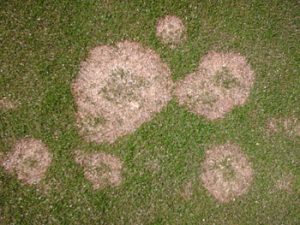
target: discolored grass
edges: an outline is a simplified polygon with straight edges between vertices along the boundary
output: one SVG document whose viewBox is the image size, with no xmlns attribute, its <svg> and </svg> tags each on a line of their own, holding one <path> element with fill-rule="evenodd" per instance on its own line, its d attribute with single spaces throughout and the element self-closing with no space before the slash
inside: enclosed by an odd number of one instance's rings
<svg viewBox="0 0 300 225">
<path fill-rule="evenodd" d="M 169 15 L 159 19 L 156 26 L 156 36 L 165 44 L 171 47 L 172 48 L 174 48 L 184 41 L 185 41 L 186 37 L 186 29 L 181 19 L 175 16 L 171 16 Z"/>
<path fill-rule="evenodd" d="M 84 174 L 87 180 L 89 180 L 92 184 L 94 189 L 102 189 L 108 186 L 119 186 L 122 181 L 122 162 L 118 158 L 113 156 L 109 154 L 101 153 L 88 154 L 77 151 L 75 157 L 75 161 L 79 164 L 84 168 Z"/>
<path fill-rule="evenodd" d="M 51 163 L 52 159 L 52 155 L 48 152 L 48 148 L 39 140 L 34 139 L 30 138 L 25 138 L 20 140 L 16 143 L 11 151 L 1 163 L 1 164 L 8 173 L 12 174 L 16 174 L 17 178 L 23 182 L 31 185 L 39 183 L 44 177 L 47 170 Z"/>
<path fill-rule="evenodd" d="M 280 118 L 271 118 L 268 120 L 266 125 L 268 133 L 271 135 L 274 135 L 280 133 L 286 136 L 286 137 L 294 139 L 295 138 L 299 138 L 300 136 L 300 120 L 297 118 L 293 116 L 294 117 Z"/>
<path fill-rule="evenodd" d="M 180 105 L 185 105 L 193 112 L 199 115 L 202 115 L 211 120 L 215 119 L 222 118 L 235 107 L 245 104 L 255 80 L 254 72 L 247 63 L 245 58 L 238 54 L 230 53 L 209 52 L 200 62 L 198 67 L 198 71 L 195 72 L 186 76 L 184 80 L 178 82 L 174 93 Z"/>
<path fill-rule="evenodd" d="M 5 159 L 19 139 L 29 136 L 41 140 L 47 147 L 52 156 L 52 163 L 42 180 L 36 185 L 28 185 L 18 179 L 16 173 L 9 173 L 0 165 L 0 224 L 187 224 L 299 224 L 300 219 L 299 198 L 300 183 L 299 156 L 299 136 L 287 136 L 283 131 L 271 133 L 266 125 L 270 118 L 299 118 L 300 113 L 299 40 L 299 3 L 294 0 L 253 1 L 239 0 L 211 1 L 207 0 L 173 1 L 65 1 L 11 1 L 0 1 L 0 97 L 19 102 L 15 110 L 0 110 L 0 158 Z M 132 132 L 116 139 L 112 144 L 91 142 L 78 131 L 77 116 L 78 108 L 72 92 L 71 86 L 78 76 L 83 62 L 89 59 L 91 50 L 98 46 L 106 46 L 117 51 L 116 43 L 129 40 L 155 52 L 169 69 L 170 77 L 175 83 L 183 81 L 188 74 L 198 71 L 199 61 L 210 52 L 227 53 L 238 53 L 245 58 L 255 74 L 255 80 L 245 104 L 235 107 L 222 118 L 211 120 L 192 112 L 186 105 L 179 105 L 176 99 L 172 100 L 147 122 L 142 124 Z M 213 146 L 221 145 L 228 142 L 236 143 L 251 164 L 254 174 L 252 182 L 246 193 L 227 203 L 217 201 L 204 186 L 201 180 L 201 173 L 206 151 Z M 122 183 L 118 186 L 109 185 L 95 190 L 92 183 L 86 179 L 84 167 L 74 161 L 75 149 L 80 149 L 82 154 L 106 153 L 122 161 Z M 185 26 L 186 38 L 174 48 L 162 42 L 156 35 L 156 26 L 159 20 L 168 15 L 176 15 Z M 212 78 L 213 85 L 225 85 L 224 92 L 240 85 L 231 79 L 231 72 L 219 69 L 219 74 L 225 74 L 226 79 Z M 109 118 L 87 114 L 87 123 L 102 127 Z M 289 190 L 278 189 L 276 182 L 290 175 L 294 176 L 291 182 L 282 182 Z M 215 96 L 203 91 L 203 101 L 210 105 L 215 104 Z M 116 94 L 108 97 L 127 96 L 115 88 Z M 141 74 L 131 72 L 132 77 Z M 40 191 L 43 185 L 47 191 Z M 185 186 L 187 195 L 183 197 Z M 132 85 L 126 82 L 125 87 Z"/>
<path fill-rule="evenodd" d="M 88 59 L 82 63 L 80 71 L 72 86 L 73 93 L 77 106 L 78 128 L 80 133 L 86 140 L 98 143 L 107 142 L 112 143 L 119 137 L 132 133 L 142 124 L 148 121 L 167 104 L 171 97 L 171 93 L 172 83 L 169 68 L 162 62 L 160 58 L 154 51 L 144 48 L 141 44 L 132 42 L 125 41 L 117 44 L 116 47 L 102 46 L 97 47 L 92 50 Z"/>
<path fill-rule="evenodd" d="M 238 197 L 246 193 L 251 185 L 253 178 L 253 170 L 251 165 L 247 159 L 242 152 L 239 146 L 234 144 L 226 144 L 215 146 L 206 151 L 206 157 L 203 163 L 203 170 L 201 175 L 201 179 L 205 187 L 211 195 L 221 202 L 227 202 L 235 200 Z"/>
<path fill-rule="evenodd" d="M 3 111 L 15 110 L 18 106 L 18 103 L 15 101 L 9 100 L 9 99 L 5 97 L 1 99 L 0 100 L 0 110 Z"/>
</svg>

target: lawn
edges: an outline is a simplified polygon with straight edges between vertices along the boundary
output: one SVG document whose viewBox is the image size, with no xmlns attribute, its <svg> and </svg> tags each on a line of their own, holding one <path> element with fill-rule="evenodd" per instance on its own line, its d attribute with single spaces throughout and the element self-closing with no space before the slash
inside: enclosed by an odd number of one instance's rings
<svg viewBox="0 0 300 225">
<path fill-rule="evenodd" d="M 297 0 L 247 1 L 195 1 L 115 1 L 111 0 L 87 1 L 30 1 L 0 1 L 0 61 L 0 99 L 6 98 L 19 103 L 14 110 L 0 110 L 0 157 L 4 157 L 20 138 L 31 137 L 44 141 L 53 157 L 52 162 L 39 186 L 25 184 L 0 166 L 0 224 L 300 224 L 300 137 L 287 135 L 283 132 L 270 132 L 266 124 L 272 118 L 295 118 L 300 120 L 300 58 L 299 54 L 300 38 L 300 4 Z M 200 59 L 210 51 L 233 52 L 243 54 L 255 74 L 255 83 L 245 104 L 234 108 L 221 119 L 211 120 L 193 113 L 173 99 L 149 121 L 141 125 L 132 133 L 119 138 L 111 144 L 89 142 L 80 136 L 76 124 L 76 107 L 71 88 L 72 81 L 77 77 L 81 64 L 93 47 L 101 45 L 111 45 L 124 40 L 135 41 L 155 51 L 170 68 L 173 82 L 178 82 L 197 69 Z M 206 150 L 215 145 L 223 144 L 229 142 L 239 145 L 251 164 L 253 171 L 253 179 L 248 192 L 227 203 L 217 201 L 204 187 L 200 178 Z M 83 169 L 73 158 L 76 150 L 89 153 L 104 152 L 118 157 L 123 165 L 121 186 L 94 190 L 90 182 L 85 179 Z M 175 15 L 182 20 L 186 28 L 186 40 L 176 48 L 169 48 L 156 37 L 156 26 L 158 19 L 167 15 Z M 279 181 L 287 183 L 284 187 L 277 185 Z"/>
</svg>

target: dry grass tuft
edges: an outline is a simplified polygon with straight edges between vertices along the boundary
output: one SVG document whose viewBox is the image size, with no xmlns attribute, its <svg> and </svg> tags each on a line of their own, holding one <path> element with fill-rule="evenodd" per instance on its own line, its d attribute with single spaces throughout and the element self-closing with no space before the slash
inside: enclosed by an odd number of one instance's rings
<svg viewBox="0 0 300 225">
<path fill-rule="evenodd" d="M 207 54 L 201 61 L 197 71 L 186 76 L 184 80 L 178 82 L 177 86 L 174 93 L 180 105 L 186 105 L 190 110 L 196 114 L 204 116 L 211 120 L 223 118 L 226 113 L 230 111 L 236 106 L 245 104 L 246 101 L 249 95 L 255 79 L 254 73 L 243 56 L 233 53 L 220 53 L 212 51 Z"/>
<path fill-rule="evenodd" d="M 112 143 L 119 137 L 133 132 L 142 124 L 150 120 L 154 114 L 160 111 L 167 103 L 171 98 L 171 93 L 172 83 L 170 70 L 167 65 L 163 63 L 158 55 L 153 51 L 142 46 L 138 43 L 125 41 L 118 43 L 115 47 L 107 46 L 100 46 L 93 49 L 86 61 L 82 63 L 80 71 L 72 86 L 73 93 L 77 107 L 77 121 L 80 134 L 87 140 L 98 143 L 107 142 Z"/>
<path fill-rule="evenodd" d="M 107 187 L 107 186 L 111 186 L 115 187 L 120 185 L 122 181 L 122 162 L 116 157 L 106 153 L 83 153 L 76 151 L 75 161 L 79 164 L 84 168 L 84 175 L 92 184 L 94 189 L 103 189 Z"/>
<path fill-rule="evenodd" d="M 205 160 L 203 163 L 203 171 L 201 177 L 204 186 L 212 196 L 214 196 L 218 201 L 223 202 L 228 202 L 233 200 L 237 197 L 241 195 L 246 193 L 253 179 L 253 171 L 251 166 L 244 154 L 241 152 L 240 147 L 234 144 L 225 144 L 223 145 L 219 145 L 212 148 L 207 151 Z"/>
<path fill-rule="evenodd" d="M 168 45 L 172 48 L 174 48 L 179 44 L 183 42 L 186 38 L 186 30 L 184 25 L 181 19 L 175 16 L 171 16 L 169 15 L 162 18 L 160 18 L 157 24 L 156 29 L 156 35 L 164 44 Z"/>
<path fill-rule="evenodd" d="M 15 145 L 10 153 L 6 157 L 1 164 L 8 172 L 12 174 L 16 174 L 18 179 L 30 185 L 39 183 L 44 176 L 52 160 L 52 156 L 50 154 L 46 145 L 42 143 L 42 141 L 31 138 L 25 138 L 18 141 Z"/>
</svg>

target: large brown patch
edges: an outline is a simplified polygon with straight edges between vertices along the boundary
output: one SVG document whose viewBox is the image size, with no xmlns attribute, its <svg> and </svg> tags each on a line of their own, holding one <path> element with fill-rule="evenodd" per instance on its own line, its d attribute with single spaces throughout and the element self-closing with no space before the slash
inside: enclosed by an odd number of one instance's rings
<svg viewBox="0 0 300 225">
<path fill-rule="evenodd" d="M 156 35 L 164 44 L 168 45 L 172 48 L 174 48 L 175 47 L 186 39 L 186 30 L 184 25 L 181 19 L 175 16 L 171 16 L 169 15 L 162 18 L 160 18 L 157 24 L 156 29 Z"/>
<path fill-rule="evenodd" d="M 84 174 L 87 180 L 89 180 L 92 184 L 94 189 L 102 189 L 108 186 L 119 186 L 122 181 L 122 162 L 116 157 L 106 153 L 83 153 L 76 151 L 75 161 L 79 164 L 84 168 Z"/>
<path fill-rule="evenodd" d="M 163 63 L 158 55 L 153 51 L 144 47 L 137 43 L 125 41 L 117 43 L 116 47 L 106 46 L 100 46 L 93 49 L 86 61 L 82 63 L 80 71 L 72 86 L 73 93 L 77 106 L 77 121 L 80 134 L 87 140 L 99 143 L 106 142 L 112 143 L 119 137 L 131 133 L 145 122 L 150 120 L 153 115 L 161 110 L 171 98 L 171 92 L 172 84 L 170 71 L 167 65 Z"/>
<path fill-rule="evenodd" d="M 254 73 L 243 56 L 233 53 L 220 53 L 212 51 L 207 54 L 201 61 L 197 71 L 186 76 L 185 80 L 179 81 L 175 90 L 175 95 L 180 105 L 186 105 L 188 109 L 195 113 L 195 114 L 202 115 L 212 120 L 219 118 L 223 118 L 226 113 L 230 111 L 236 106 L 244 104 L 246 102 L 255 79 Z"/>
<path fill-rule="evenodd" d="M 35 184 L 41 181 L 45 174 L 52 160 L 52 156 L 48 151 L 48 149 L 46 145 L 42 143 L 42 141 L 31 138 L 25 138 L 18 141 L 14 146 L 12 150 L 6 157 L 1 164 L 9 173 L 16 174 L 18 179 L 28 184 Z"/>
<path fill-rule="evenodd" d="M 225 144 L 223 145 L 219 145 L 212 148 L 207 151 L 205 160 L 203 163 L 203 171 L 201 177 L 204 186 L 212 196 L 214 196 L 218 201 L 223 202 L 228 202 L 245 193 L 246 193 L 253 179 L 253 171 L 251 166 L 244 154 L 241 152 L 240 147 L 234 144 Z"/>
</svg>

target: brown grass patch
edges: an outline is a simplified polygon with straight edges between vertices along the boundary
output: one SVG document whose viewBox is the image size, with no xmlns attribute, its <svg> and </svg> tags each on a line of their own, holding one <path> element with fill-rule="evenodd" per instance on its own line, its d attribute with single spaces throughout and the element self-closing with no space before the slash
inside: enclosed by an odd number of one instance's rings
<svg viewBox="0 0 300 225">
<path fill-rule="evenodd" d="M 42 143 L 42 141 L 31 138 L 25 138 L 18 141 L 14 146 L 12 150 L 6 157 L 1 164 L 8 172 L 12 174 L 16 174 L 18 179 L 28 184 L 36 184 L 40 182 L 44 176 L 52 160 L 52 156 L 48 151 L 48 149 L 46 145 Z"/>
<path fill-rule="evenodd" d="M 99 143 L 106 142 L 112 143 L 119 137 L 133 132 L 142 124 L 150 120 L 153 115 L 161 110 L 171 98 L 171 93 L 172 83 L 170 70 L 167 65 L 163 63 L 158 55 L 153 51 L 142 46 L 138 43 L 125 41 L 118 43 L 115 47 L 107 46 L 100 46 L 93 49 L 86 61 L 82 63 L 80 71 L 72 86 L 73 93 L 77 107 L 77 121 L 80 133 L 86 140 Z"/>
<path fill-rule="evenodd" d="M 298 118 L 291 116 L 293 117 L 285 118 L 282 117 L 278 118 L 270 118 L 267 122 L 266 126 L 269 134 L 281 133 L 282 134 L 289 138 L 291 138 L 300 137 L 300 121 Z"/>
<path fill-rule="evenodd" d="M 11 110 L 15 110 L 18 106 L 19 105 L 18 102 L 11 100 L 5 97 L 1 98 L 3 99 L 0 99 L 0 110 L 5 111 Z"/>
<path fill-rule="evenodd" d="M 254 73 L 243 56 L 233 53 L 220 53 L 212 51 L 202 58 L 197 71 L 186 76 L 184 80 L 178 82 L 177 86 L 174 93 L 180 105 L 186 105 L 190 110 L 196 114 L 204 116 L 211 120 L 223 118 L 226 113 L 230 111 L 236 106 L 245 104 L 246 101 L 249 95 L 255 79 Z"/>
<path fill-rule="evenodd" d="M 156 29 L 156 35 L 164 44 L 168 45 L 172 48 L 176 48 L 175 47 L 186 39 L 186 30 L 184 25 L 181 19 L 175 16 L 171 16 L 169 15 L 162 18 L 160 18 L 157 24 Z"/>
<path fill-rule="evenodd" d="M 76 151 L 75 161 L 79 164 L 84 168 L 84 174 L 87 180 L 89 180 L 92 184 L 94 189 L 102 189 L 108 186 L 119 186 L 122 181 L 122 162 L 116 157 L 106 153 L 83 153 Z"/>
<path fill-rule="evenodd" d="M 223 202 L 228 202 L 232 200 L 241 195 L 246 193 L 253 179 L 253 171 L 251 166 L 244 154 L 241 152 L 240 147 L 234 144 L 226 144 L 222 145 L 219 145 L 212 148 L 207 151 L 205 160 L 203 163 L 203 171 L 201 177 L 204 186 L 212 196 L 214 196 L 218 201 Z"/>
</svg>

